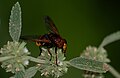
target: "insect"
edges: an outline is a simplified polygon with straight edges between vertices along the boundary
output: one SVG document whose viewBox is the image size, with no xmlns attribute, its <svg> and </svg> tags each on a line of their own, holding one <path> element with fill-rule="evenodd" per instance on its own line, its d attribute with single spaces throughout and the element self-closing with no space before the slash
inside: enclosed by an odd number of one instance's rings
<svg viewBox="0 0 120 78">
<path fill-rule="evenodd" d="M 41 55 L 42 49 L 40 48 L 45 47 L 47 49 L 51 57 L 50 58 L 50 62 L 52 58 L 52 53 L 50 52 L 50 48 L 55 47 L 56 61 L 55 60 L 56 66 L 58 64 L 57 61 L 58 60 L 57 51 L 58 47 L 60 49 L 62 49 L 62 51 L 64 54 L 65 55 L 67 47 L 67 41 L 63 38 L 61 37 L 58 31 L 58 30 L 52 20 L 49 16 L 45 16 L 44 20 L 45 19 L 46 26 L 48 30 L 48 33 L 43 35 L 37 36 L 21 36 L 21 39 L 25 40 L 29 40 L 35 42 L 38 47 L 39 47 L 40 51 L 40 55 Z"/>
</svg>

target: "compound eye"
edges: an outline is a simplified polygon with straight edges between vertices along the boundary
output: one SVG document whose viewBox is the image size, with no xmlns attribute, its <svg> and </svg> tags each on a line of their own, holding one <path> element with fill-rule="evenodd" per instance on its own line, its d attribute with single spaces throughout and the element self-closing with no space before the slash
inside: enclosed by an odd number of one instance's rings
<svg viewBox="0 0 120 78">
<path fill-rule="evenodd" d="M 36 42 L 37 47 L 38 46 L 41 46 L 41 43 L 40 42 Z"/>
</svg>

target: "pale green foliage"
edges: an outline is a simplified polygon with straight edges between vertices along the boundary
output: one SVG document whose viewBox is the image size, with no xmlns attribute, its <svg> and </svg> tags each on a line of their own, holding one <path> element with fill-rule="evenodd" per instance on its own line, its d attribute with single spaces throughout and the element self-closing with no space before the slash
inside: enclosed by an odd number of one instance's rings
<svg viewBox="0 0 120 78">
<path fill-rule="evenodd" d="M 109 70 L 109 68 L 107 64 L 107 62 L 111 62 L 110 61 L 107 57 L 107 53 L 105 49 L 101 48 L 102 49 L 98 49 L 95 47 L 88 46 L 86 49 L 87 50 L 84 50 L 82 54 L 81 53 L 80 57 L 74 58 L 71 60 L 70 59 L 70 64 L 75 67 L 80 69 L 94 72 L 100 73 L 104 73 Z"/>
<path fill-rule="evenodd" d="M 38 71 L 36 66 L 28 68 L 25 72 L 24 78 L 30 78 L 34 77 L 34 76 L 37 72 Z"/>
<path fill-rule="evenodd" d="M 21 19 L 21 9 L 19 3 L 17 2 L 12 8 L 10 17 L 9 22 L 9 31 L 11 38 L 12 36 L 13 41 L 19 41 L 19 39 L 21 32 L 21 26 L 22 28 L 21 22 L 22 24 Z"/>
<path fill-rule="evenodd" d="M 19 72 L 15 72 L 15 75 L 9 78 L 24 78 L 24 72 L 22 71 L 17 71 Z"/>
<path fill-rule="evenodd" d="M 89 46 L 87 47 L 86 48 L 80 56 L 87 59 L 90 59 L 98 61 L 105 63 L 109 62 L 111 61 L 107 58 L 108 54 L 107 56 L 107 51 L 103 48 L 99 49 L 96 47 Z"/>
<path fill-rule="evenodd" d="M 61 49 L 58 49 L 57 52 L 57 64 L 59 65 L 56 65 L 56 58 L 55 49 L 53 48 L 50 49 L 51 54 L 52 52 L 52 58 L 50 62 L 50 57 L 51 57 L 47 49 L 43 48 L 42 49 L 42 55 L 37 58 L 31 57 L 33 56 L 28 56 L 30 53 L 26 47 L 25 48 L 26 43 L 24 42 L 18 42 L 20 37 L 22 24 L 21 19 L 21 8 L 18 2 L 12 7 L 9 23 L 9 31 L 11 38 L 12 36 L 13 41 L 9 42 L 1 48 L 0 53 L 1 53 L 0 58 L 0 60 L 2 68 L 6 69 L 6 72 L 11 72 L 15 74 L 14 76 L 10 77 L 11 78 L 32 78 L 39 70 L 41 73 L 41 75 L 43 75 L 47 77 L 50 76 L 56 77 L 57 78 L 67 73 L 68 68 L 68 64 L 69 65 L 87 72 L 84 75 L 85 78 L 103 78 L 103 74 L 101 73 L 107 73 L 105 72 L 109 70 L 109 67 L 107 63 L 111 61 L 107 58 L 107 52 L 103 47 L 115 41 L 120 39 L 120 31 L 119 31 L 108 36 L 104 39 L 99 48 L 90 46 L 87 47 L 79 57 L 74 58 L 69 61 L 65 61 L 65 59 L 64 54 L 63 54 Z M 29 64 L 29 60 L 30 61 L 37 63 L 36 65 L 31 67 L 27 69 L 24 68 Z M 115 71 L 116 70 L 112 70 L 110 71 L 116 73 L 114 75 L 117 77 L 119 78 L 120 76 L 118 72 L 117 74 Z"/>
<path fill-rule="evenodd" d="M 16 71 L 14 78 L 24 78 L 24 72 L 22 71 L 18 71 L 17 73 Z"/>
<path fill-rule="evenodd" d="M 25 48 L 26 43 L 24 42 L 21 43 L 17 42 L 10 42 L 8 41 L 7 45 L 4 45 L 2 49 L 1 47 L 0 53 L 1 53 L 0 57 L 8 57 L 6 56 L 13 57 L 6 60 L 3 60 L 2 62 L 2 66 L 1 64 L 2 68 L 5 68 L 6 70 L 6 72 L 10 72 L 15 73 L 17 71 L 25 71 L 24 66 L 27 66 L 28 64 L 29 63 L 27 58 L 25 57 L 27 56 L 31 53 L 29 52 L 28 51 L 26 47 Z"/>
<path fill-rule="evenodd" d="M 57 78 L 61 76 L 65 73 L 67 73 L 68 67 L 67 69 L 68 65 L 67 63 L 69 62 L 65 61 L 65 59 L 64 55 L 61 50 L 62 49 L 58 49 L 57 51 L 58 55 L 57 53 L 58 57 L 58 62 L 57 60 L 58 65 L 56 65 L 55 61 L 56 63 L 56 56 L 54 48 L 51 48 L 50 51 L 52 54 L 52 58 L 50 62 L 50 55 L 48 54 L 48 50 L 44 49 L 43 50 L 41 56 L 37 57 L 40 59 L 46 60 L 45 61 L 45 63 L 39 64 L 37 65 L 39 70 L 41 73 L 41 75 L 43 75 L 47 77 L 50 75 L 55 76 L 53 77 Z"/>
<path fill-rule="evenodd" d="M 116 32 L 105 37 L 101 44 L 100 44 L 99 48 L 103 47 L 109 44 L 118 40 L 120 40 L 120 31 L 119 31 L 117 32 Z"/>
<path fill-rule="evenodd" d="M 95 73 L 87 71 L 86 72 L 83 76 L 85 78 L 105 78 L 103 74 Z"/>
<path fill-rule="evenodd" d="M 107 69 L 104 67 L 108 65 L 102 62 L 90 59 L 89 59 L 82 57 L 77 57 L 70 60 L 70 65 L 72 65 L 72 66 L 77 68 L 83 70 L 94 72 L 99 73 L 104 73 L 109 70 L 105 70 Z"/>
</svg>

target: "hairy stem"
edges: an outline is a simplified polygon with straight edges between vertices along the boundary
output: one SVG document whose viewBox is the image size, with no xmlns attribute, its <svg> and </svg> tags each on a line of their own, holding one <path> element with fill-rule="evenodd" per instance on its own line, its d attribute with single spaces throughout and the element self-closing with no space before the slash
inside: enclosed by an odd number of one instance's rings
<svg viewBox="0 0 120 78">
<path fill-rule="evenodd" d="M 0 62 L 10 59 L 15 58 L 12 56 L 7 56 L 3 57 L 0 57 Z"/>
<path fill-rule="evenodd" d="M 120 78 L 120 73 L 115 70 L 110 64 L 109 66 L 110 70 L 109 71 L 114 77 L 119 78 Z"/>
<path fill-rule="evenodd" d="M 35 58 L 31 56 L 27 56 L 26 59 L 27 57 L 30 61 L 38 63 L 45 63 L 45 61 L 43 60 L 41 60 L 37 58 Z"/>
</svg>

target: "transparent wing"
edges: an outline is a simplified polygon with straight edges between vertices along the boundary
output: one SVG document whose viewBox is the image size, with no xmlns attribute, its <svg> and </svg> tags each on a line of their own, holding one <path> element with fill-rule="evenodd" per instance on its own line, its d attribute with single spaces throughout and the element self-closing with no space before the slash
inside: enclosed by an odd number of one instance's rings
<svg viewBox="0 0 120 78">
<path fill-rule="evenodd" d="M 59 34 L 58 30 L 55 25 L 51 18 L 49 16 L 45 16 L 45 21 L 48 31 L 52 33 Z"/>
<path fill-rule="evenodd" d="M 23 36 L 20 36 L 20 39 L 30 41 L 37 39 L 39 39 L 40 36 L 36 35 L 27 35 Z"/>
<path fill-rule="evenodd" d="M 50 41 L 45 39 L 40 40 L 42 39 L 38 39 L 42 36 L 34 35 L 26 35 L 24 36 L 20 36 L 20 39 L 27 41 L 39 42 L 43 42 L 50 43 Z"/>
</svg>

